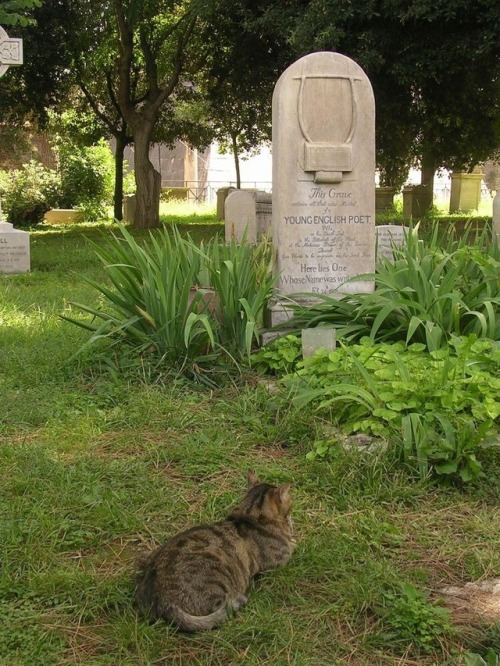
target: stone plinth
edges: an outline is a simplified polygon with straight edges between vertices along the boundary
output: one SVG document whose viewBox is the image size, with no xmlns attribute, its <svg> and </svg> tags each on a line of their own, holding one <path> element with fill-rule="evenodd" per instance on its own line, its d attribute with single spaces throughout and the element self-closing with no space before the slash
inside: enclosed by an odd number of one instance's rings
<svg viewBox="0 0 500 666">
<path fill-rule="evenodd" d="M 377 213 L 382 213 L 389 212 L 393 211 L 394 207 L 394 197 L 398 188 L 386 186 L 376 187 L 375 194 L 375 209 Z"/>
<path fill-rule="evenodd" d="M 44 218 L 44 222 L 55 225 L 60 224 L 71 224 L 76 223 L 81 221 L 82 217 L 81 211 L 73 209 L 51 209 L 45 213 Z"/>
<path fill-rule="evenodd" d="M 377 257 L 384 256 L 392 262 L 394 262 L 394 256 L 393 249 L 404 245 L 406 241 L 406 237 L 409 231 L 409 228 L 401 225 L 379 225 L 376 227 L 377 247 Z"/>
<path fill-rule="evenodd" d="M 6 222 L 0 221 L 0 273 L 6 274 L 30 272 L 30 244 L 29 233 L 18 229 L 14 229 L 12 224 Z"/>
<path fill-rule="evenodd" d="M 451 178 L 450 209 L 450 213 L 463 212 L 469 212 L 473 210 L 477 210 L 479 206 L 481 198 L 481 182 L 483 177 L 483 173 L 467 173 L 459 172 L 457 173 L 452 173 Z"/>
<path fill-rule="evenodd" d="M 126 222 L 133 223 L 134 221 L 136 206 L 136 194 L 126 195 L 123 199 L 123 221 Z"/>
<path fill-rule="evenodd" d="M 352 277 L 375 271 L 375 125 L 373 92 L 367 76 L 353 60 L 337 53 L 321 52 L 305 56 L 290 66 L 278 80 L 273 97 L 273 192 L 272 235 L 277 257 L 277 269 L 279 276 L 276 298 L 307 291 L 313 301 L 315 294 L 369 292 L 375 288 L 372 280 L 346 283 Z"/>
<path fill-rule="evenodd" d="M 233 239 L 240 243 L 244 237 L 247 242 L 256 243 L 261 240 L 262 236 L 268 233 L 271 228 L 272 206 L 272 198 L 271 194 L 259 191 L 234 190 L 226 197 L 224 218 L 225 222 L 225 238 L 227 242 Z"/>
<path fill-rule="evenodd" d="M 492 217 L 493 231 L 496 235 L 499 243 L 500 243 L 500 191 L 495 194 L 493 201 Z"/>
<path fill-rule="evenodd" d="M 403 188 L 403 214 L 405 217 L 418 219 L 424 217 L 431 209 L 433 205 L 433 193 L 427 185 L 415 185 Z"/>
</svg>

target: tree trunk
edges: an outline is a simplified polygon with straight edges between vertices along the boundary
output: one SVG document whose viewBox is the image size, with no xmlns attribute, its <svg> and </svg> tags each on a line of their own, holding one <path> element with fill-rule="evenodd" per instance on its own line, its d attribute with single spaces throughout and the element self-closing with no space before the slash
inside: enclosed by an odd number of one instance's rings
<svg viewBox="0 0 500 666">
<path fill-rule="evenodd" d="M 115 135 L 116 142 L 115 151 L 115 171 L 114 194 L 114 218 L 118 221 L 123 221 L 123 177 L 124 151 L 128 141 L 120 134 Z"/>
<path fill-rule="evenodd" d="M 434 179 L 435 169 L 435 164 L 433 159 L 423 156 L 422 160 L 421 171 L 421 184 L 428 186 L 429 190 L 433 192 Z"/>
<path fill-rule="evenodd" d="M 159 213 L 159 207 L 161 188 L 161 174 L 155 170 L 149 158 L 150 141 L 152 132 L 152 124 L 146 122 L 142 118 L 142 125 L 134 127 L 134 168 L 136 184 L 136 202 L 134 226 L 140 228 L 152 228 L 160 226 Z"/>
<path fill-rule="evenodd" d="M 240 172 L 239 155 L 239 151 L 237 141 L 237 135 L 231 134 L 232 148 L 233 155 L 234 159 L 236 174 L 236 188 L 241 190 L 241 179 Z"/>
</svg>

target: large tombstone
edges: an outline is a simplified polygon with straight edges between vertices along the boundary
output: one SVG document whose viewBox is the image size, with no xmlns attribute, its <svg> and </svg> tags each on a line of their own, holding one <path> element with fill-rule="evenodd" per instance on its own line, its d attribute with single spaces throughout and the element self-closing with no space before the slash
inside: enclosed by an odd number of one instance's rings
<svg viewBox="0 0 500 666">
<path fill-rule="evenodd" d="M 375 114 L 373 92 L 367 76 L 353 60 L 337 53 L 321 52 L 305 56 L 290 66 L 278 80 L 273 97 L 273 198 L 272 235 L 277 254 L 277 269 L 280 274 L 276 303 L 270 307 L 271 325 L 287 318 L 287 313 L 279 297 L 302 292 L 321 294 L 337 291 L 341 293 L 369 292 L 374 289 L 374 282 L 369 280 L 346 284 L 348 278 L 375 270 Z"/>
<path fill-rule="evenodd" d="M 226 197 L 224 214 L 225 226 L 225 240 L 228 242 L 233 239 L 240 243 L 245 237 L 246 242 L 255 243 L 261 240 L 263 236 L 270 232 L 271 228 L 272 195 L 263 191 L 235 190 Z"/>
</svg>

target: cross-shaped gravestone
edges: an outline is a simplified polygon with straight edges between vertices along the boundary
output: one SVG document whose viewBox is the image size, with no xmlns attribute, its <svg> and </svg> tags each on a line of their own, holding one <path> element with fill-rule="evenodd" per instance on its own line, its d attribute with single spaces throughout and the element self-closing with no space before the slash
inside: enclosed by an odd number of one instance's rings
<svg viewBox="0 0 500 666">
<path fill-rule="evenodd" d="M 9 38 L 5 30 L 0 25 L 0 77 L 4 75 L 10 66 L 15 66 L 23 64 L 23 56 L 22 39 L 18 38 Z"/>
</svg>

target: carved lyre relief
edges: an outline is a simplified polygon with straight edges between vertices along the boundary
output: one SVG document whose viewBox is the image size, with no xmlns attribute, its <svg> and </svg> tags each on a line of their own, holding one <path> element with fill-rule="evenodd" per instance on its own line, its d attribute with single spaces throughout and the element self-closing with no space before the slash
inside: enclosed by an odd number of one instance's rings
<svg viewBox="0 0 500 666">
<path fill-rule="evenodd" d="M 299 160 L 305 172 L 314 172 L 314 183 L 338 183 L 342 181 L 343 173 L 352 171 L 352 147 L 351 143 L 356 127 L 357 106 L 355 84 L 361 78 L 344 75 L 306 74 L 295 78 L 300 80 L 298 99 L 298 121 L 304 140 L 299 149 Z"/>
</svg>

